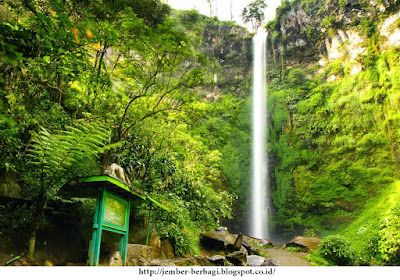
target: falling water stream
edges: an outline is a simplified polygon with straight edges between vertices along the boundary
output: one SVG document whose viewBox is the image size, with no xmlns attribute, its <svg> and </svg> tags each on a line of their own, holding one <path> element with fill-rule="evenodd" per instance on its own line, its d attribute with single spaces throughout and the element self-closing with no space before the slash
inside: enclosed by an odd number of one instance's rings
<svg viewBox="0 0 400 280">
<path fill-rule="evenodd" d="M 268 185 L 268 161 L 266 149 L 267 137 L 267 133 L 266 129 L 267 123 L 267 101 L 266 78 L 266 39 L 267 35 L 261 28 L 253 38 L 253 112 L 252 121 L 253 125 L 252 132 L 252 178 L 250 224 L 250 235 L 257 238 L 269 238 L 268 217 L 269 200 Z"/>
</svg>

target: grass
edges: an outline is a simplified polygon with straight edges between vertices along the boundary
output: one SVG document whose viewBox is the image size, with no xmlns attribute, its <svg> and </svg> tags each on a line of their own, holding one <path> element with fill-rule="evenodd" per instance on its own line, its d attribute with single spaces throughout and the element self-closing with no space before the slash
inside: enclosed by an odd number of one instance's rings
<svg viewBox="0 0 400 280">
<path fill-rule="evenodd" d="M 377 232 L 377 227 L 381 221 L 385 219 L 390 214 L 391 210 L 400 199 L 400 181 L 395 181 L 391 186 L 384 190 L 378 199 L 372 199 L 365 207 L 359 218 L 339 233 L 350 241 L 353 249 L 359 252 L 363 255 L 371 240 Z"/>
<path fill-rule="evenodd" d="M 289 247 L 285 247 L 286 252 L 287 251 L 294 252 L 303 252 L 303 248 L 302 248 L 298 246 L 287 246 Z"/>
</svg>

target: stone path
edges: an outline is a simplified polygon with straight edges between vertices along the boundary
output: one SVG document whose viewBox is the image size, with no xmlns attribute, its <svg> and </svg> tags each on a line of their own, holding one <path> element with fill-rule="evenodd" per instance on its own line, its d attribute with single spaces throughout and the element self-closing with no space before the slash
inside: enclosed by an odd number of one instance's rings
<svg viewBox="0 0 400 280">
<path fill-rule="evenodd" d="M 275 246 L 264 250 L 272 257 L 278 260 L 279 261 L 281 266 L 312 266 L 311 263 L 301 257 L 305 256 L 305 253 L 297 252 L 292 252 L 284 250 L 282 247 L 275 247 Z"/>
</svg>

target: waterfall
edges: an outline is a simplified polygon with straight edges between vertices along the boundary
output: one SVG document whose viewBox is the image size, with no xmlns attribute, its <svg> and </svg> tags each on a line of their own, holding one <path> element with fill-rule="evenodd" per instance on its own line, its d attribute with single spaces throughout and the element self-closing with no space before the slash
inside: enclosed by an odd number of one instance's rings
<svg viewBox="0 0 400 280">
<path fill-rule="evenodd" d="M 251 200 L 250 223 L 250 235 L 257 238 L 268 238 L 269 231 L 268 226 L 269 193 L 268 188 L 268 161 L 266 148 L 267 138 L 267 102 L 266 79 L 266 40 L 267 34 L 260 28 L 257 33 L 253 38 L 253 96 L 252 137 L 252 177 Z"/>
</svg>

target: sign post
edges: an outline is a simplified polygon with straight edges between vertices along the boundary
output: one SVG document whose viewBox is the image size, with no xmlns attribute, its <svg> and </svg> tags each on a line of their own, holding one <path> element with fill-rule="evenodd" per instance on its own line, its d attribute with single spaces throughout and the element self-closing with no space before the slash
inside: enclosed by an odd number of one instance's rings
<svg viewBox="0 0 400 280">
<path fill-rule="evenodd" d="M 143 201 L 148 201 L 151 211 L 153 205 L 166 211 L 170 212 L 170 209 L 149 196 L 144 194 L 139 190 L 135 190 L 131 188 L 125 183 L 116 178 L 106 175 L 100 175 L 80 178 L 65 185 L 60 189 L 59 193 L 65 197 L 97 197 L 95 213 L 93 225 L 92 242 L 89 249 L 89 262 L 91 266 L 97 266 L 99 263 L 102 234 L 103 231 L 109 231 L 120 235 L 120 242 L 119 251 L 123 261 L 123 265 L 126 265 L 127 247 L 128 241 L 130 209 L 132 204 L 134 206 Z M 149 233 L 149 226 L 148 224 L 146 243 L 148 243 Z"/>
<path fill-rule="evenodd" d="M 99 263 L 101 240 L 103 230 L 109 231 L 120 235 L 120 247 L 119 251 L 123 261 L 123 264 L 126 265 L 126 260 L 128 239 L 129 227 L 130 205 L 130 200 L 121 197 L 107 190 L 105 186 L 99 188 L 96 204 L 95 216 L 93 226 L 92 240 L 90 256 L 90 266 L 97 266 Z"/>
</svg>

